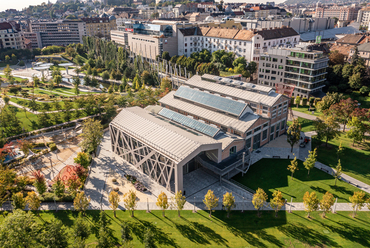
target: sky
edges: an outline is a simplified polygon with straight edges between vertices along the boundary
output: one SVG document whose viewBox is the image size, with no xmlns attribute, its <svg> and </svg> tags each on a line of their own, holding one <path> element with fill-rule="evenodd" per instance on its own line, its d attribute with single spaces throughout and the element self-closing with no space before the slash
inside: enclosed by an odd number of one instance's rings
<svg viewBox="0 0 370 248">
<path fill-rule="evenodd" d="M 47 0 L 0 0 L 1 4 L 0 5 L 0 11 L 3 11 L 7 9 L 14 9 L 21 10 L 24 8 L 29 6 L 30 5 L 39 5 L 43 2 L 47 2 Z M 52 3 L 56 2 L 56 0 L 51 0 Z"/>
</svg>

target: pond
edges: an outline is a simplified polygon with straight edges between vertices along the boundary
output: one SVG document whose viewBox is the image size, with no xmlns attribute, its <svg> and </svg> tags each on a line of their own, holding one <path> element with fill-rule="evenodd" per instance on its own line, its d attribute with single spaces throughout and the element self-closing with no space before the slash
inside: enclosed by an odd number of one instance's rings
<svg viewBox="0 0 370 248">
<path fill-rule="evenodd" d="M 13 160 L 20 158 L 22 158 L 24 155 L 24 153 L 18 148 L 14 149 L 13 149 L 11 153 L 10 153 L 5 157 L 4 164 L 6 164 L 12 161 Z"/>
</svg>

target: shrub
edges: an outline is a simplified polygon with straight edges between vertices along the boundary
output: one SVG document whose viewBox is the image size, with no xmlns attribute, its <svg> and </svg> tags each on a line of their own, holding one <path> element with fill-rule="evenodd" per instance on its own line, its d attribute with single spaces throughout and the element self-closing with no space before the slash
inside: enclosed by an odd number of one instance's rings
<svg viewBox="0 0 370 248">
<path fill-rule="evenodd" d="M 19 63 L 19 66 L 25 66 L 25 63 L 22 59 Z"/>
<path fill-rule="evenodd" d="M 307 101 L 309 100 L 305 97 L 303 97 L 302 100 L 302 106 L 307 106 Z"/>
<path fill-rule="evenodd" d="M 53 143 L 49 145 L 50 151 L 54 151 L 57 150 L 57 147 L 55 143 Z"/>
<path fill-rule="evenodd" d="M 362 86 L 360 89 L 360 93 L 364 95 L 368 95 L 370 91 L 369 87 L 365 86 Z"/>
<path fill-rule="evenodd" d="M 21 87 L 19 86 L 12 86 L 8 88 L 8 92 L 12 94 L 18 94 L 19 91 L 21 91 Z"/>
<path fill-rule="evenodd" d="M 295 101 L 295 97 L 293 95 L 290 100 L 290 105 L 293 106 Z"/>
<path fill-rule="evenodd" d="M 338 92 L 338 88 L 335 86 L 330 86 L 328 90 L 330 92 Z"/>
<path fill-rule="evenodd" d="M 115 190 L 113 191 L 118 192 L 119 190 L 119 188 L 117 187 L 113 189 Z"/>
<path fill-rule="evenodd" d="M 114 177 L 112 180 L 113 183 L 116 183 L 117 181 L 116 177 L 115 179 Z"/>
</svg>

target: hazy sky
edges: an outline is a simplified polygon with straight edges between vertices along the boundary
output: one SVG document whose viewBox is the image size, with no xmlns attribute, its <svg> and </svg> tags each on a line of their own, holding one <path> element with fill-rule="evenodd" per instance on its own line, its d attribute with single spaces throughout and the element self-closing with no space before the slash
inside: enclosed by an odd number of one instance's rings
<svg viewBox="0 0 370 248">
<path fill-rule="evenodd" d="M 0 11 L 3 11 L 7 9 L 15 9 L 20 10 L 31 5 L 38 5 L 42 3 L 43 2 L 47 2 L 47 0 L 0 0 Z M 52 3 L 56 2 L 56 0 L 51 0 Z"/>
</svg>

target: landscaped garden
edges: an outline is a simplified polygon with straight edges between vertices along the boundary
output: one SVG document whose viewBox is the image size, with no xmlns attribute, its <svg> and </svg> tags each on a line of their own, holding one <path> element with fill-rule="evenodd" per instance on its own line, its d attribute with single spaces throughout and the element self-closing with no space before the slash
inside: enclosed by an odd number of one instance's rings
<svg viewBox="0 0 370 248">
<path fill-rule="evenodd" d="M 314 121 L 299 117 L 298 118 L 299 124 L 300 124 L 302 129 L 301 130 L 302 132 L 306 132 L 313 131 L 315 130 L 314 123 Z M 288 126 L 293 122 L 289 121 L 287 122 Z"/>
<path fill-rule="evenodd" d="M 135 211 L 135 217 L 129 218 L 129 211 L 117 211 L 117 219 L 113 215 L 113 211 L 104 211 L 108 216 L 109 223 L 106 228 L 111 231 L 111 236 L 115 244 L 122 244 L 121 233 L 121 222 L 127 223 L 129 232 L 133 239 L 131 243 L 134 247 L 144 247 L 146 229 L 151 228 L 152 237 L 157 247 L 308 247 L 370 247 L 370 226 L 367 222 L 370 218 L 370 212 L 359 212 L 357 218 L 350 217 L 350 212 L 340 212 L 336 214 L 328 214 L 325 220 L 317 213 L 313 213 L 311 219 L 306 218 L 306 213 L 299 211 L 290 214 L 286 212 L 278 212 L 278 218 L 274 218 L 274 213 L 269 211 L 263 212 L 261 217 L 257 217 L 255 210 L 242 213 L 234 210 L 228 219 L 225 211 L 215 211 L 212 218 L 208 218 L 208 212 L 202 211 L 195 213 L 188 211 L 182 211 L 181 217 L 177 217 L 177 211 L 166 211 L 166 217 L 162 217 L 161 211 L 153 211 L 149 213 L 142 211 Z M 67 232 L 73 234 L 73 225 L 77 218 L 78 213 L 74 211 L 42 211 L 35 221 L 42 226 L 59 219 L 66 228 L 63 238 L 67 238 L 70 246 L 77 241 L 72 236 L 67 236 Z M 98 243 L 97 236 L 99 232 L 99 211 L 87 211 L 84 218 L 91 230 L 86 240 L 87 247 L 95 247 Z M 28 237 L 32 234 L 26 232 L 24 238 L 32 241 L 38 237 Z M 0 216 L 0 226 L 3 222 L 4 217 Z"/>
<path fill-rule="evenodd" d="M 310 192 L 315 191 L 319 199 L 328 191 L 338 198 L 338 202 L 349 202 L 349 197 L 352 196 L 354 191 L 359 191 L 359 189 L 349 184 L 339 180 L 337 180 L 336 187 L 334 177 L 316 168 L 312 168 L 308 176 L 308 172 L 303 165 L 303 162 L 298 161 L 298 169 L 291 179 L 291 173 L 287 168 L 290 163 L 290 160 L 282 159 L 262 159 L 251 166 L 247 173 L 243 177 L 240 173 L 232 179 L 254 190 L 261 188 L 266 192 L 270 199 L 275 190 L 280 190 L 285 198 L 289 201 L 292 197 L 294 202 L 303 202 L 303 197 L 306 191 Z M 341 166 L 345 167 L 344 162 Z"/>
</svg>

